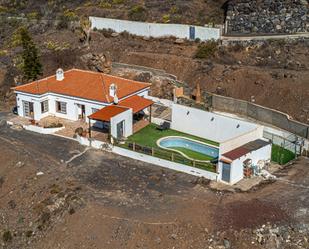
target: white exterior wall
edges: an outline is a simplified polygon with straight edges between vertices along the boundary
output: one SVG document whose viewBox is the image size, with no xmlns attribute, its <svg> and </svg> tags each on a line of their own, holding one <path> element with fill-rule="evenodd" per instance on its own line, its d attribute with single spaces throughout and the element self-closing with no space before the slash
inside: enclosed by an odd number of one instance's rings
<svg viewBox="0 0 309 249">
<path fill-rule="evenodd" d="M 257 128 L 244 134 L 240 135 L 237 137 L 235 137 L 222 143 L 221 142 L 219 148 L 221 154 L 228 152 L 245 144 L 252 141 L 263 138 L 263 126 L 258 126 Z"/>
<path fill-rule="evenodd" d="M 271 159 L 271 144 L 268 145 L 263 147 L 255 151 L 253 151 L 233 161 L 231 165 L 231 171 L 230 176 L 231 181 L 230 184 L 234 184 L 242 179 L 243 179 L 243 162 L 247 159 L 251 159 L 252 161 L 252 165 L 257 165 L 258 161 L 263 160 L 267 161 Z"/>
<path fill-rule="evenodd" d="M 257 129 L 258 125 L 253 124 L 248 122 L 231 118 L 217 114 L 198 109 L 176 104 L 172 104 L 172 123 L 171 128 L 179 131 L 221 143 L 253 131 Z M 238 144 L 239 146 L 243 144 Z M 236 127 L 239 125 L 239 128 Z"/>
<path fill-rule="evenodd" d="M 124 132 L 124 136 L 127 137 L 133 134 L 133 114 L 132 109 L 128 109 L 128 110 L 121 113 L 111 118 L 110 124 L 111 126 L 111 135 L 116 138 L 117 138 L 117 124 L 122 121 L 126 122 L 125 123 Z"/>
<path fill-rule="evenodd" d="M 63 118 L 75 121 L 78 120 L 78 111 L 77 104 L 85 105 L 85 116 L 92 114 L 92 108 L 100 109 L 107 105 L 106 104 L 90 101 L 85 100 L 77 98 L 51 94 L 47 94 L 39 96 L 25 94 L 23 93 L 17 93 L 16 100 L 17 100 L 18 114 L 20 116 L 24 116 L 23 109 L 22 101 L 28 101 L 34 103 L 34 119 L 38 121 L 46 116 L 51 115 L 61 118 Z M 67 113 L 65 114 L 60 113 L 56 112 L 56 101 L 64 102 L 67 103 Z M 41 102 L 47 100 L 48 100 L 49 106 L 49 111 L 45 113 L 41 114 Z"/>
<path fill-rule="evenodd" d="M 220 39 L 220 34 L 221 32 L 219 28 L 211 28 L 199 26 L 176 24 L 150 23 L 129 21 L 125 20 L 114 19 L 94 17 L 89 17 L 92 24 L 92 29 L 96 28 L 99 29 L 111 29 L 119 33 L 126 31 L 132 34 L 140 36 L 153 37 L 162 37 L 173 36 L 179 38 L 190 38 L 189 31 L 190 27 L 195 27 L 195 38 L 198 38 L 202 40 L 209 40 L 213 39 L 217 40 Z"/>
<path fill-rule="evenodd" d="M 218 174 L 213 172 L 208 171 L 192 167 L 186 165 L 173 162 L 143 154 L 139 153 L 129 150 L 114 146 L 113 148 L 113 152 L 120 155 L 134 159 L 142 161 L 147 163 L 156 165 L 169 169 L 177 171 L 200 177 L 204 177 L 207 179 L 213 180 L 217 180 L 218 178 Z"/>
</svg>

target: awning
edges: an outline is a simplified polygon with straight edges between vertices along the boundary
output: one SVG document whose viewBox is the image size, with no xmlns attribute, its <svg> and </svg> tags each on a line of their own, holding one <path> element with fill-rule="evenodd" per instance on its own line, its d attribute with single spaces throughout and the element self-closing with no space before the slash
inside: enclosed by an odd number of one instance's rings
<svg viewBox="0 0 309 249">
<path fill-rule="evenodd" d="M 105 107 L 87 117 L 93 120 L 101 121 L 105 121 L 110 122 L 110 119 L 115 116 L 123 112 L 128 110 L 128 108 L 112 105 L 113 106 L 109 106 Z"/>
<path fill-rule="evenodd" d="M 136 95 L 133 96 L 128 98 L 127 98 L 119 102 L 119 106 L 125 107 L 133 109 L 133 114 L 134 114 L 154 104 L 154 102 L 150 100 L 140 96 Z"/>
</svg>

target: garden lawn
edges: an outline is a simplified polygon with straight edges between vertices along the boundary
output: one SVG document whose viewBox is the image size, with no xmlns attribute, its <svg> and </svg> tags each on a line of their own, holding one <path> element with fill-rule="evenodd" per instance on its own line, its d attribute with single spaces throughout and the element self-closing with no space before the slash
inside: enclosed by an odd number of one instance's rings
<svg viewBox="0 0 309 249">
<path fill-rule="evenodd" d="M 205 143 L 216 146 L 219 146 L 219 143 L 209 140 L 198 137 L 184 133 L 170 129 L 161 131 L 157 129 L 158 126 L 154 124 L 150 124 L 144 128 L 132 135 L 132 136 L 128 137 L 128 141 L 130 142 L 134 142 L 140 145 L 151 147 L 158 148 L 157 141 L 161 138 L 168 136 L 180 136 L 196 140 Z"/>
</svg>

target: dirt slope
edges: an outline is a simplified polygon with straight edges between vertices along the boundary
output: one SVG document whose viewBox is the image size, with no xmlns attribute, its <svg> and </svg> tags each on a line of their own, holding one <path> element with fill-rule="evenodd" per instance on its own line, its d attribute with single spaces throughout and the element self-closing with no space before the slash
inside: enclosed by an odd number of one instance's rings
<svg viewBox="0 0 309 249">
<path fill-rule="evenodd" d="M 9 249 L 17 248 L 46 249 L 105 248 L 109 249 L 120 248 L 173 248 L 186 249 L 191 248 L 202 249 L 211 247 L 215 249 L 236 248 L 241 249 L 308 248 L 309 225 L 308 212 L 308 159 L 301 159 L 292 166 L 279 171 L 278 176 L 281 180 L 258 187 L 254 190 L 246 193 L 238 193 L 215 191 L 209 188 L 207 181 L 202 181 L 188 175 L 160 169 L 159 167 L 132 160 L 106 152 L 92 150 L 88 151 L 67 164 L 65 162 L 85 149 L 73 141 L 57 137 L 43 135 L 1 127 L 0 134 L 1 161 L 0 174 L 0 202 L 1 210 L 0 231 L 1 235 L 9 231 L 12 236 L 8 241 L 1 240 L 0 248 Z M 43 175 L 36 174 L 43 171 Z"/>
</svg>

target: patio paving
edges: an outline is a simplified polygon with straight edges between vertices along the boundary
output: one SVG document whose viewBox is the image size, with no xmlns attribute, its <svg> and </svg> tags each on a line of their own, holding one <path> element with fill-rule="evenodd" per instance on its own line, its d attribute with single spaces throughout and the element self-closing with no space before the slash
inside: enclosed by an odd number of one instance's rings
<svg viewBox="0 0 309 249">
<path fill-rule="evenodd" d="M 154 118 L 158 118 L 163 119 L 169 121 L 171 121 L 171 112 L 172 112 L 171 108 L 162 105 L 156 104 L 155 103 L 152 107 L 152 117 Z"/>
</svg>

